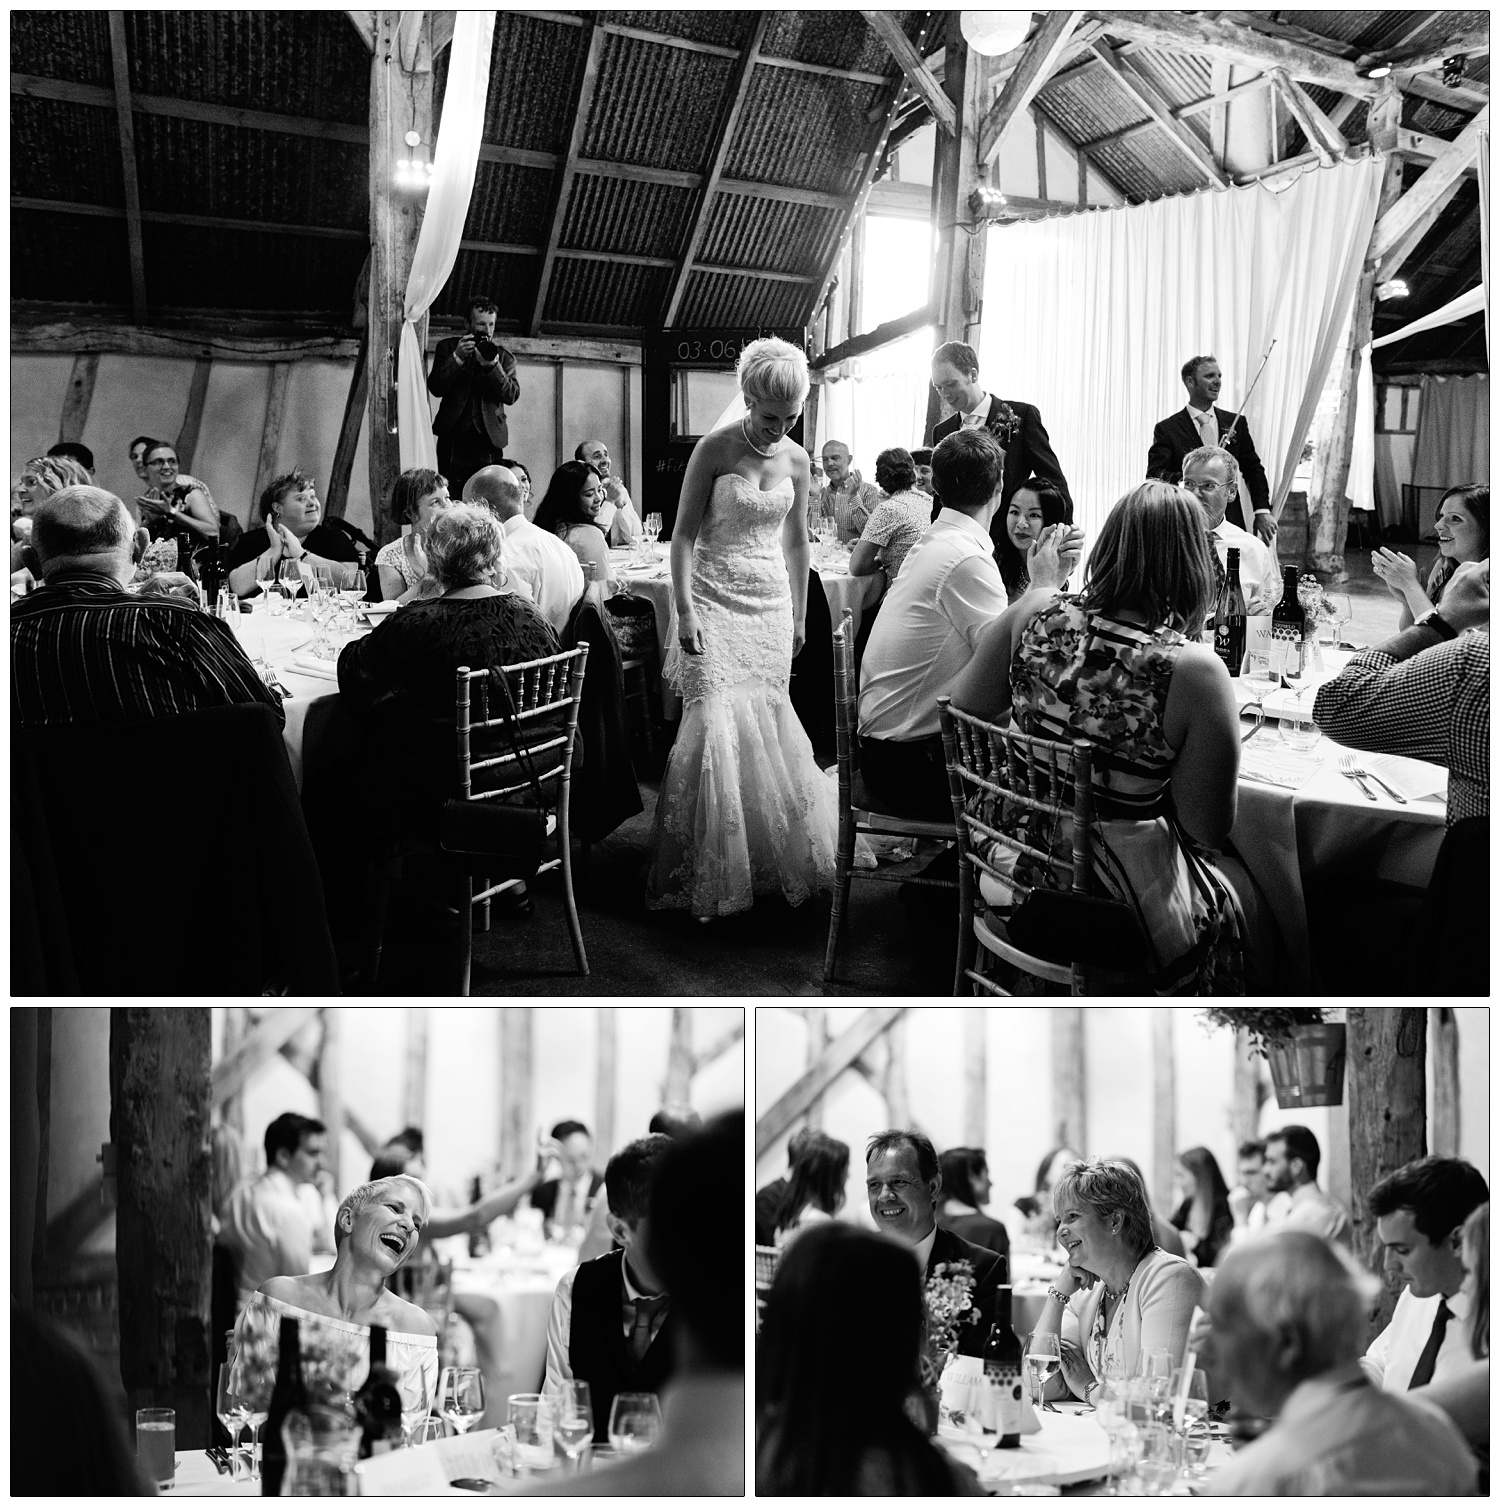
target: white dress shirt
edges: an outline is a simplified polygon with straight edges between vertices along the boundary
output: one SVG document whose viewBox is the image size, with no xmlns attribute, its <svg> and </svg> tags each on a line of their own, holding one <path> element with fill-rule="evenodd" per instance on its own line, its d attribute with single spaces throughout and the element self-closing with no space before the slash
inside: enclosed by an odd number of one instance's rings
<svg viewBox="0 0 1500 1507">
<path fill-rule="evenodd" d="M 547 1329 L 546 1369 L 543 1393 L 555 1397 L 560 1393 L 563 1383 L 574 1379 L 570 1359 L 572 1292 L 579 1268 L 575 1266 L 564 1274 L 555 1291 Z M 660 1296 L 642 1292 L 632 1281 L 628 1259 L 621 1258 L 621 1269 L 625 1294 L 632 1302 L 642 1297 Z M 666 1319 L 668 1304 L 652 1325 L 652 1343 Z M 625 1316 L 621 1308 L 621 1333 L 628 1339 L 633 1325 Z"/>
<path fill-rule="evenodd" d="M 894 741 L 914 741 L 940 733 L 937 699 L 969 662 L 985 629 L 1007 608 L 1007 595 L 988 532 L 978 520 L 961 511 L 944 508 L 936 521 L 907 554 L 899 574 L 889 588 L 865 652 L 858 706 L 859 735 Z"/>
<path fill-rule="evenodd" d="M 1269 615 L 1281 596 L 1281 577 L 1268 547 L 1258 537 L 1224 520 L 1211 532 L 1220 564 L 1227 570 L 1228 549 L 1233 548 L 1239 550 L 1239 576 L 1246 603 L 1247 616 Z"/>
<path fill-rule="evenodd" d="M 238 1305 L 243 1308 L 262 1283 L 277 1275 L 303 1276 L 310 1271 L 314 1242 L 314 1223 L 309 1202 L 304 1202 L 299 1185 L 284 1171 L 273 1167 L 260 1177 L 240 1184 L 229 1196 L 222 1215 L 219 1240 L 238 1260 Z"/>
<path fill-rule="evenodd" d="M 1360 1363 L 1373 1383 L 1387 1392 L 1406 1392 L 1431 1332 L 1441 1297 L 1415 1298 L 1408 1287 L 1402 1291 L 1389 1324 L 1374 1340 Z M 1450 1314 L 1431 1380 L 1442 1380 L 1469 1365 L 1473 1360 L 1467 1333 L 1469 1297 L 1461 1291 L 1445 1298 Z"/>
<path fill-rule="evenodd" d="M 977 407 L 961 415 L 960 425 L 961 429 L 982 428 L 987 424 L 993 403 L 992 395 L 986 392 Z"/>
<path fill-rule="evenodd" d="M 633 507 L 631 498 L 624 483 L 612 478 L 605 488 L 614 487 L 614 493 L 606 496 L 595 519 L 596 524 L 605 534 L 610 548 L 629 547 L 641 537 L 643 530 L 642 522 Z"/>
<path fill-rule="evenodd" d="M 562 539 L 539 528 L 518 514 L 503 523 L 504 543 L 504 567 L 526 584 L 539 611 L 560 634 L 565 629 L 568 619 L 584 592 L 584 578 L 577 555 Z"/>
<path fill-rule="evenodd" d="M 925 1274 L 931 1255 L 938 1227 L 935 1221 L 933 1227 L 913 1248 L 920 1270 Z"/>
<path fill-rule="evenodd" d="M 1352 1245 L 1352 1225 L 1348 1214 L 1342 1205 L 1321 1190 L 1315 1182 L 1302 1185 L 1292 1191 L 1290 1208 L 1274 1228 L 1303 1230 L 1342 1244 L 1348 1250 Z"/>
</svg>

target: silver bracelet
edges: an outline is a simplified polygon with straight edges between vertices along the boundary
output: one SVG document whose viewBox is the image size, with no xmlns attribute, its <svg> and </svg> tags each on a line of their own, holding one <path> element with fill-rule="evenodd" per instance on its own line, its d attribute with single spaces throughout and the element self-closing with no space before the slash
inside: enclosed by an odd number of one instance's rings
<svg viewBox="0 0 1500 1507">
<path fill-rule="evenodd" d="M 1049 1284 L 1046 1291 L 1046 1296 L 1056 1300 L 1061 1307 L 1067 1308 L 1068 1300 L 1054 1285 Z"/>
</svg>

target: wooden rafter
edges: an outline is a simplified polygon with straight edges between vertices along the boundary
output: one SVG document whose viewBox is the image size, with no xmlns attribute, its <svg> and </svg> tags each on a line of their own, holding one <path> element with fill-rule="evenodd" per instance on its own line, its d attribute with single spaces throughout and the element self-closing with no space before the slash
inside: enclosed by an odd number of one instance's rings
<svg viewBox="0 0 1500 1507">
<path fill-rule="evenodd" d="M 807 1109 L 845 1069 L 851 1066 L 870 1044 L 904 1013 L 905 1007 L 868 1008 L 822 1052 L 817 1061 L 760 1116 L 756 1125 L 756 1157 L 762 1155 Z"/>
<path fill-rule="evenodd" d="M 1191 130 L 1173 117 L 1170 106 L 1155 87 L 1133 67 L 1120 61 L 1106 42 L 1095 42 L 1092 48 L 1116 80 L 1155 119 L 1175 146 L 1199 172 L 1211 182 L 1222 187 L 1228 187 L 1228 179 L 1214 160 L 1211 151 Z"/>
<path fill-rule="evenodd" d="M 1317 152 L 1324 165 L 1330 165 L 1342 157 L 1347 150 L 1347 142 L 1323 111 L 1301 86 L 1281 69 L 1272 70 L 1272 76 L 1284 102 L 1303 132 L 1309 148 Z"/>
<path fill-rule="evenodd" d="M 929 304 L 908 314 L 882 324 L 872 331 L 854 336 L 824 352 L 810 363 L 812 371 L 821 371 L 841 361 L 876 350 L 936 322 L 936 314 Z"/>
<path fill-rule="evenodd" d="M 908 82 L 942 129 L 951 136 L 956 128 L 956 112 L 953 104 L 917 50 L 906 36 L 893 13 L 879 10 L 863 10 L 861 15 L 882 40 L 900 67 Z"/>
<path fill-rule="evenodd" d="M 1451 182 L 1423 216 L 1413 222 L 1408 229 L 1380 258 L 1379 281 L 1383 283 L 1398 275 L 1417 248 L 1426 237 L 1462 186 L 1463 180 L 1460 176 Z"/>
<path fill-rule="evenodd" d="M 1459 55 L 1467 56 L 1488 55 L 1490 48 L 1488 24 L 1477 27 L 1460 27 L 1437 38 L 1424 38 L 1417 44 L 1406 43 L 1396 48 L 1368 54 L 1360 61 L 1364 64 L 1380 63 L 1416 73 L 1440 69 L 1448 57 Z"/>
<path fill-rule="evenodd" d="M 373 52 L 375 44 L 376 32 L 374 12 L 349 10 L 344 12 L 368 50 Z"/>
<path fill-rule="evenodd" d="M 338 518 L 345 516 L 350 483 L 360 435 L 367 410 L 369 379 L 369 332 L 367 323 L 360 333 L 355 361 L 333 461 L 330 468 L 326 500 L 327 516 Z"/>
<path fill-rule="evenodd" d="M 175 445 L 181 468 L 191 474 L 199 440 L 209 384 L 212 372 L 212 358 L 199 358 L 195 360 L 184 418 L 177 435 Z"/>
<path fill-rule="evenodd" d="M 1424 74 L 1407 74 L 1399 72 L 1392 76 L 1402 91 L 1419 96 L 1452 110 L 1471 114 L 1488 103 L 1489 97 L 1488 85 L 1471 80 L 1457 86 L 1447 86 Z"/>
<path fill-rule="evenodd" d="M 58 437 L 60 442 L 81 441 L 90 408 L 100 361 L 99 353 L 80 353 L 75 356 L 60 420 Z"/>
<path fill-rule="evenodd" d="M 287 1008 L 268 1012 L 256 1023 L 235 1052 L 225 1056 L 213 1067 L 211 1075 L 211 1103 L 215 1109 L 240 1089 L 255 1072 L 279 1053 L 281 1048 L 318 1016 L 317 1008 Z"/>
<path fill-rule="evenodd" d="M 986 167 L 998 153 L 1002 138 L 1010 122 L 1025 111 L 1055 71 L 1067 45 L 1083 14 L 1077 11 L 1050 11 L 1044 13 L 1018 64 L 1005 81 L 1000 93 L 984 117 L 978 132 L 978 156 L 981 167 Z"/>
<path fill-rule="evenodd" d="M 113 76 L 113 101 L 116 113 L 121 158 L 133 313 L 138 322 L 145 322 L 147 307 L 141 210 L 135 148 L 132 101 L 127 42 L 123 12 L 108 12 Z"/>
<path fill-rule="evenodd" d="M 1398 200 L 1376 225 L 1368 255 L 1371 261 L 1381 260 L 1418 222 L 1435 217 L 1434 208 L 1449 186 L 1460 179 L 1465 169 L 1477 154 L 1479 135 L 1488 130 L 1488 106 L 1474 117 L 1455 140 L 1435 158 L 1414 186 Z"/>
<path fill-rule="evenodd" d="M 771 17 L 769 12 L 761 12 L 757 17 L 751 36 L 739 57 L 728 89 L 728 105 L 721 123 L 695 215 L 669 289 L 663 322 L 666 327 L 674 326 L 698 254 L 702 247 L 716 199 L 720 182 L 754 76 L 755 66 Z"/>
<path fill-rule="evenodd" d="M 726 1053 L 736 1044 L 745 1038 L 745 1026 L 743 1018 L 711 1041 L 708 1045 L 692 1054 L 692 1070 L 694 1074 L 716 1061 Z"/>
</svg>

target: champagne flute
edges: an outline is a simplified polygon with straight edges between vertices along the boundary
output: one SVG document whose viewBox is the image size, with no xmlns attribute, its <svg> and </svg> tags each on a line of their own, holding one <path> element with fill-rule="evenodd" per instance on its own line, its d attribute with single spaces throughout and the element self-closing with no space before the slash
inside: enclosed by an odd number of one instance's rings
<svg viewBox="0 0 1500 1507">
<path fill-rule="evenodd" d="M 238 1480 L 240 1458 L 239 1439 L 247 1425 L 252 1411 L 244 1391 L 242 1373 L 232 1359 L 220 1364 L 217 1375 L 215 1397 L 215 1412 L 225 1430 L 231 1437 L 231 1480 Z"/>
<path fill-rule="evenodd" d="M 622 1455 L 643 1453 L 657 1443 L 661 1430 L 661 1416 L 657 1397 L 652 1393 L 619 1393 L 612 1406 L 608 1427 L 609 1440 Z"/>
<path fill-rule="evenodd" d="M 479 1368 L 451 1366 L 443 1369 L 439 1386 L 439 1410 L 460 1435 L 465 1434 L 483 1414 L 485 1406 L 483 1378 Z"/>
<path fill-rule="evenodd" d="M 1138 1373 L 1146 1383 L 1152 1406 L 1153 1421 L 1163 1421 L 1163 1413 L 1170 1418 L 1172 1380 L 1174 1368 L 1170 1351 L 1166 1349 L 1156 1349 L 1142 1352 Z"/>
<path fill-rule="evenodd" d="M 1034 1388 L 1036 1404 L 1041 1411 L 1059 1412 L 1055 1406 L 1045 1400 L 1044 1391 L 1046 1385 L 1053 1375 L 1058 1373 L 1061 1365 L 1060 1340 L 1056 1333 L 1037 1330 L 1029 1335 L 1025 1348 L 1024 1361 Z"/>
<path fill-rule="evenodd" d="M 573 1468 L 575 1474 L 581 1470 L 580 1456 L 582 1448 L 593 1435 L 594 1423 L 589 1384 L 583 1381 L 571 1380 L 562 1383 L 562 1390 L 556 1399 L 557 1413 L 554 1432 Z"/>
</svg>

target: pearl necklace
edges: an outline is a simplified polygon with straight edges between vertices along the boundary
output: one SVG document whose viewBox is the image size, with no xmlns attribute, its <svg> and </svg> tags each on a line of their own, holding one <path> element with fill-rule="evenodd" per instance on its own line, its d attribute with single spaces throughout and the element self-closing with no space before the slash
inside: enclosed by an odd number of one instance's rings
<svg viewBox="0 0 1500 1507">
<path fill-rule="evenodd" d="M 768 450 L 764 450 L 755 444 L 748 430 L 748 418 L 744 417 L 742 421 L 742 433 L 746 442 L 753 451 L 764 458 L 770 458 L 776 455 L 779 451 L 781 444 L 780 439 Z"/>
</svg>

